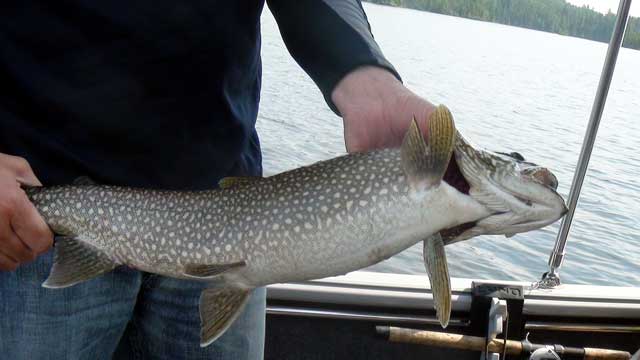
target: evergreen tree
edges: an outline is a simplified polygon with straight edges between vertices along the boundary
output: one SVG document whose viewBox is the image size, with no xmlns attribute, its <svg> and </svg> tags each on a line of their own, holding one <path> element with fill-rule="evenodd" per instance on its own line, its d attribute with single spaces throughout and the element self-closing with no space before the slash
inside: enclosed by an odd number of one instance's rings
<svg viewBox="0 0 640 360">
<path fill-rule="evenodd" d="M 563 0 L 368 0 L 373 3 L 403 7 L 480 20 L 494 22 L 594 40 L 608 43 L 615 21 L 615 15 L 610 11 L 606 14 L 597 12 L 585 5 L 581 7 L 570 4 Z M 630 17 L 622 46 L 640 50 L 640 18 Z"/>
</svg>

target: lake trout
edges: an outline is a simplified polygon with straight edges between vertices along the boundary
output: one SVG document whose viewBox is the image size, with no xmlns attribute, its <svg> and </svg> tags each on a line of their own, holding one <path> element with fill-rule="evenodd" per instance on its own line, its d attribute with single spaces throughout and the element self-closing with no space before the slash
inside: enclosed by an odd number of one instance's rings
<svg viewBox="0 0 640 360">
<path fill-rule="evenodd" d="M 242 310 L 252 289 L 270 284 L 306 280 L 339 275 L 375 264 L 396 254 L 419 242 L 424 242 L 424 260 L 431 284 L 437 316 L 444 327 L 448 324 L 451 308 L 451 292 L 444 245 L 483 234 L 513 234 L 539 228 L 558 220 L 566 211 L 564 200 L 556 192 L 557 180 L 549 170 L 527 162 L 517 154 L 496 153 L 475 149 L 456 131 L 451 113 L 440 105 L 422 128 L 414 118 L 400 147 L 346 155 L 264 178 L 225 178 L 218 189 L 205 191 L 167 191 L 87 184 L 25 189 L 28 196 L 56 235 L 54 264 L 43 287 L 62 288 L 93 278 L 122 265 L 161 275 L 211 283 L 200 298 L 201 345 L 206 346 L 222 335 Z"/>
</svg>

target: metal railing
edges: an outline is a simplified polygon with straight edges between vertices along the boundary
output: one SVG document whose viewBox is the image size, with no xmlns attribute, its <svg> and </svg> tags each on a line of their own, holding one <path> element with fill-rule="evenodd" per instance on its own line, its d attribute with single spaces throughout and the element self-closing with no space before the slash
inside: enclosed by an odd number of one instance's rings
<svg viewBox="0 0 640 360">
<path fill-rule="evenodd" d="M 560 284 L 559 270 L 564 260 L 567 239 L 590 158 L 607 97 L 617 58 L 624 36 L 631 4 L 631 0 L 620 0 L 616 20 L 609 44 L 599 82 L 582 148 L 568 198 L 568 212 L 562 220 L 554 248 L 549 259 L 549 271 L 545 273 L 538 286 L 543 287 L 553 287 Z"/>
</svg>

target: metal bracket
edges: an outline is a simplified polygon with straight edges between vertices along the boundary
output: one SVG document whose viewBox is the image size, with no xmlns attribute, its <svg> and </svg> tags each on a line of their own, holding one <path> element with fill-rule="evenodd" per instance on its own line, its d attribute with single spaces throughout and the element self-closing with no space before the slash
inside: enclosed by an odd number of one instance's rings
<svg viewBox="0 0 640 360">
<path fill-rule="evenodd" d="M 559 274 L 553 271 L 550 271 L 543 274 L 541 280 L 533 284 L 532 289 L 553 289 L 561 284 L 561 280 Z"/>
<path fill-rule="evenodd" d="M 495 339 L 500 334 L 505 333 L 505 339 L 508 335 L 503 328 L 505 322 L 509 317 L 509 302 L 516 302 L 524 300 L 524 288 L 519 285 L 512 285 L 488 282 L 474 281 L 472 285 L 474 300 L 477 298 L 490 300 L 486 305 L 485 309 L 488 309 L 487 324 L 485 336 L 486 344 Z M 485 351 L 481 355 L 481 359 L 499 360 L 500 354 L 488 352 L 485 345 Z"/>
<path fill-rule="evenodd" d="M 494 297 L 491 300 L 491 306 L 489 310 L 488 328 L 486 336 L 486 344 L 495 339 L 499 334 L 503 333 L 503 325 L 507 315 L 507 302 Z M 485 351 L 481 355 L 481 360 L 499 360 L 501 354 L 486 352 L 487 348 L 485 346 Z"/>
</svg>

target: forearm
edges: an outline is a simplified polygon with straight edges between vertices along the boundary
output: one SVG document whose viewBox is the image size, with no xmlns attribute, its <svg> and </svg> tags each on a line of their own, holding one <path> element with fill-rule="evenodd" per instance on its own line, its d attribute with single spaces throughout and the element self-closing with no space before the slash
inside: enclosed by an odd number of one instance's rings
<svg viewBox="0 0 640 360">
<path fill-rule="evenodd" d="M 320 89 L 330 107 L 337 112 L 332 100 L 332 93 L 338 83 L 348 74 L 360 67 L 370 65 L 385 69 L 399 80 L 399 76 L 391 64 L 387 61 L 373 38 L 366 16 L 358 0 L 268 0 L 268 4 L 276 19 L 287 48 L 298 63 L 311 77 Z"/>
</svg>

